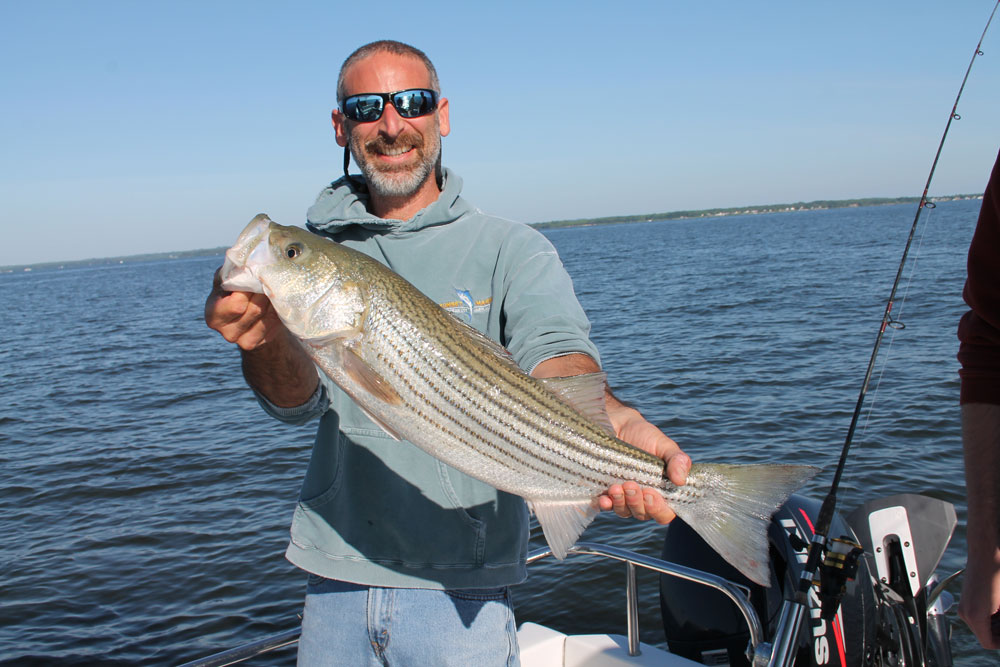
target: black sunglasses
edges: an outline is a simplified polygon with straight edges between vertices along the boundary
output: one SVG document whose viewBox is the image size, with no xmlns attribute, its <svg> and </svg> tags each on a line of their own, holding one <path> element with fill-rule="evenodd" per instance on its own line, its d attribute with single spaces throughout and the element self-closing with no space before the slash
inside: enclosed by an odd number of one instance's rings
<svg viewBox="0 0 1000 667">
<path fill-rule="evenodd" d="M 367 93 L 349 96 L 343 102 L 342 106 L 344 115 L 357 122 L 373 122 L 381 118 L 387 102 L 391 102 L 400 116 L 404 118 L 414 118 L 432 113 L 437 107 L 437 93 L 427 89 L 410 89 L 389 93 Z"/>
</svg>

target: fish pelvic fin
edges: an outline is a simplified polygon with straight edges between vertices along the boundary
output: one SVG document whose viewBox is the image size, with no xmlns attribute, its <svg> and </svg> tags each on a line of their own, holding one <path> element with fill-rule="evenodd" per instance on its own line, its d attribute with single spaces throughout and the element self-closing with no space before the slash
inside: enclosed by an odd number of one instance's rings
<svg viewBox="0 0 1000 667">
<path fill-rule="evenodd" d="M 769 567 L 768 530 L 771 517 L 792 492 L 820 471 L 814 466 L 758 464 L 753 465 L 695 464 L 688 475 L 690 485 L 703 485 L 706 493 L 695 502 L 671 502 L 671 509 L 728 562 L 751 580 L 765 587 L 770 585 Z"/>
<path fill-rule="evenodd" d="M 528 500 L 528 506 L 537 518 L 554 556 L 560 560 L 564 559 L 569 549 L 598 514 L 600 510 L 591 499 L 583 500 Z"/>
</svg>

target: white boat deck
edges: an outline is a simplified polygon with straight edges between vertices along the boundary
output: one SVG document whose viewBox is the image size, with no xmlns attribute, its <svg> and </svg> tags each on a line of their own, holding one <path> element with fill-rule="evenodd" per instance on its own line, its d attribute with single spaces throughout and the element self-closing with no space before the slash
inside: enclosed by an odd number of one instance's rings
<svg viewBox="0 0 1000 667">
<path fill-rule="evenodd" d="M 542 625 L 524 622 L 518 631 L 521 667 L 705 667 L 698 663 L 644 643 L 639 643 L 640 653 L 636 656 L 629 656 L 627 637 L 620 635 L 567 635 Z"/>
</svg>

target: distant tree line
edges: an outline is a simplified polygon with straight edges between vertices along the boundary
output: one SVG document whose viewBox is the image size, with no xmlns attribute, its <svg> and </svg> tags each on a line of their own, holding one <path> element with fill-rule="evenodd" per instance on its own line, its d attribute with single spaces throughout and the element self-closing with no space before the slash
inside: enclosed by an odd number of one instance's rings
<svg viewBox="0 0 1000 667">
<path fill-rule="evenodd" d="M 696 210 L 689 210 L 644 214 L 563 220 L 535 223 L 530 226 L 540 229 L 580 226 L 584 226 L 691 219 L 732 215 L 747 215 L 799 211 L 914 203 L 919 203 L 920 197 L 868 198 L 842 200 L 821 200 L 783 204 L 760 205 Z M 946 201 L 981 198 L 981 195 L 954 195 L 945 197 L 930 198 L 931 201 Z"/>
</svg>

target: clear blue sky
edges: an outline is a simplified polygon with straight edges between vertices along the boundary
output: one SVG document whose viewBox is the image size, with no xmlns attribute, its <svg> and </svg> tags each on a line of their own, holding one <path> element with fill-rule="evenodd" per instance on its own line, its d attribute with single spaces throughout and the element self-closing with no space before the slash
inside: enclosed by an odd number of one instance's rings
<svg viewBox="0 0 1000 667">
<path fill-rule="evenodd" d="M 0 5 L 0 197 L 3 231 L 0 266 L 230 245 L 252 215 L 265 211 L 278 222 L 300 224 L 319 189 L 340 174 L 342 157 L 328 122 L 339 64 L 355 47 L 378 38 L 401 39 L 424 49 L 435 62 L 451 107 L 452 134 L 444 140 L 444 162 L 464 177 L 466 197 L 486 211 L 525 222 L 715 207 L 874 196 L 919 196 L 956 92 L 995 0 L 848 2 L 497 2 L 126 2 L 37 1 Z M 1000 22 L 998 15 L 976 60 L 930 194 L 981 192 L 1000 145 Z"/>
</svg>

